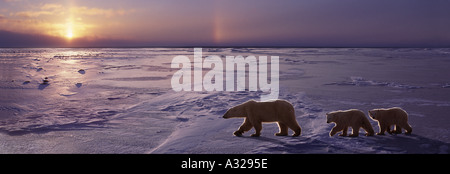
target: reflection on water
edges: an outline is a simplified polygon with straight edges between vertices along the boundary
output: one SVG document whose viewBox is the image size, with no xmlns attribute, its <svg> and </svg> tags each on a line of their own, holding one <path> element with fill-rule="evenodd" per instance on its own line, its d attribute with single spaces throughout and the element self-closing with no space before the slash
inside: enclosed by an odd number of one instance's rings
<svg viewBox="0 0 450 174">
<path fill-rule="evenodd" d="M 118 114 L 121 110 L 131 106 L 146 98 L 148 92 L 150 96 L 156 94 L 148 87 L 156 84 L 141 78 L 159 76 L 166 78 L 170 72 L 153 71 L 145 67 L 158 66 L 169 66 L 155 64 L 152 60 L 151 49 L 130 50 L 126 49 L 110 49 L 106 48 L 96 49 L 59 48 L 37 49 L 0 49 L 1 90 L 0 95 L 0 130 L 11 134 L 20 132 L 24 133 L 39 129 L 56 129 L 62 126 L 81 124 L 98 123 Z M 124 83 L 114 79 L 128 78 L 135 79 Z M 134 68 L 121 68 L 124 64 Z M 118 100 L 110 100 L 111 97 Z M 154 49 L 157 51 L 162 49 Z M 140 94 L 138 98 L 136 94 Z"/>
</svg>

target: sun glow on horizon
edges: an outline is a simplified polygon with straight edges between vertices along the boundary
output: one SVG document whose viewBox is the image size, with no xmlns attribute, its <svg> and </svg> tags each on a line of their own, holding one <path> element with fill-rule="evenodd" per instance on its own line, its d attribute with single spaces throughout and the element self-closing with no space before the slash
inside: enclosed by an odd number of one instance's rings
<svg viewBox="0 0 450 174">
<path fill-rule="evenodd" d="M 20 34 L 27 34 L 31 37 L 36 37 L 45 38 L 52 42 L 66 41 L 67 42 L 80 42 L 88 40 L 95 43 L 99 38 L 111 39 L 112 40 L 120 38 L 128 38 L 131 33 L 140 33 L 133 30 L 129 30 L 130 23 L 128 23 L 130 15 L 136 15 L 137 11 L 132 7 L 128 8 L 119 6 L 104 7 L 103 3 L 96 3 L 92 4 L 74 0 L 48 2 L 26 1 L 5 1 L 0 0 L 0 35 L 4 31 Z M 143 27 L 134 27 L 138 29 Z"/>
<path fill-rule="evenodd" d="M 72 39 L 74 36 L 72 30 L 68 29 L 65 36 L 67 39 Z"/>
<path fill-rule="evenodd" d="M 67 19 L 66 28 L 65 37 L 70 40 L 71 39 L 74 37 L 73 28 L 73 22 L 72 18 L 68 18 L 70 19 Z"/>
</svg>

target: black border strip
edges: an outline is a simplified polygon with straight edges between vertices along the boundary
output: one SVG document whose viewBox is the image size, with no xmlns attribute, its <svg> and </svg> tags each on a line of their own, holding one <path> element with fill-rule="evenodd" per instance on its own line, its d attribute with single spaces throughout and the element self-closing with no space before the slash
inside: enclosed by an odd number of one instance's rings
<svg viewBox="0 0 450 174">
<path fill-rule="evenodd" d="M 85 155 L 81 154 L 66 154 L 62 155 L 54 154 L 49 155 L 0 155 L 0 164 L 5 172 L 7 168 L 16 169 L 35 169 L 36 171 L 49 170 L 53 170 L 61 172 L 78 172 L 95 171 L 110 171 L 114 172 L 121 171 L 135 171 L 141 173 L 151 173 L 149 171 L 165 171 L 157 173 L 174 172 L 233 172 L 260 171 L 264 172 L 269 171 L 289 171 L 301 173 L 320 173 L 337 171 L 354 173 L 355 171 L 362 172 L 366 170 L 371 173 L 376 172 L 387 172 L 391 173 L 397 171 L 404 173 L 410 171 L 415 173 L 433 170 L 440 170 L 445 171 L 449 165 L 450 157 L 448 154 L 439 155 L 433 154 L 420 155 L 410 154 L 397 154 L 393 155 L 389 154 L 227 154 L 229 155 L 220 154 L 132 154 L 119 155 L 115 154 Z M 207 168 L 182 168 L 182 164 L 188 160 L 195 161 L 214 161 L 215 165 L 213 169 Z M 246 160 L 258 161 L 260 167 L 249 168 L 249 166 L 241 163 Z M 240 166 L 236 168 L 236 161 Z"/>
</svg>

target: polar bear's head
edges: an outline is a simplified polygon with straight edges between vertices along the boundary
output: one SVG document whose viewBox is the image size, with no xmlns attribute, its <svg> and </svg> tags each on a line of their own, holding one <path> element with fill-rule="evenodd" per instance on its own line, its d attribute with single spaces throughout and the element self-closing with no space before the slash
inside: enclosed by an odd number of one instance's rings
<svg viewBox="0 0 450 174">
<path fill-rule="evenodd" d="M 223 118 L 227 119 L 228 118 L 241 117 L 245 117 L 247 116 L 247 112 L 246 110 L 250 102 L 255 102 L 252 100 L 239 105 L 233 107 L 228 110 L 227 111 L 223 116 Z"/>
<path fill-rule="evenodd" d="M 327 123 L 335 122 L 334 121 L 334 117 L 336 113 L 334 112 L 328 112 L 330 113 L 326 113 L 327 119 Z"/>
<path fill-rule="evenodd" d="M 369 110 L 368 113 L 369 113 L 369 117 L 373 119 L 374 120 L 378 120 L 377 117 L 378 110 L 374 109 L 375 110 Z"/>
</svg>

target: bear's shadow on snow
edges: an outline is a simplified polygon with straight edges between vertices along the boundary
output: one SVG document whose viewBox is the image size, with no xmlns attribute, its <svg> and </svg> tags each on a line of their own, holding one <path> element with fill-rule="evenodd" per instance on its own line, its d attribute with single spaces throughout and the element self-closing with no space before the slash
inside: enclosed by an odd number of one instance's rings
<svg viewBox="0 0 450 174">
<path fill-rule="evenodd" d="M 305 137 L 299 136 L 301 137 L 290 137 L 292 136 L 278 137 L 247 137 L 243 136 L 239 138 L 247 138 L 259 141 L 269 142 L 275 146 L 270 147 L 266 147 L 266 152 L 262 153 L 280 153 L 303 154 L 310 154 L 331 153 L 356 153 L 342 147 L 336 146 L 320 140 L 312 138 Z"/>
<path fill-rule="evenodd" d="M 384 136 L 377 135 L 368 137 L 364 136 L 354 137 L 336 137 L 338 136 L 324 138 L 312 137 L 273 137 L 251 137 L 243 136 L 239 138 L 248 138 L 254 140 L 268 142 L 275 146 L 267 147 L 267 152 L 272 153 L 341 153 L 348 153 L 352 154 L 363 153 L 392 153 L 423 154 L 432 154 L 441 153 L 448 154 L 449 150 L 450 144 L 442 141 L 430 139 L 422 136 L 413 134 L 409 135 L 399 134 L 401 135 L 382 135 Z M 352 142 L 360 145 L 356 147 L 352 146 Z"/>
<path fill-rule="evenodd" d="M 414 134 L 408 135 L 403 134 L 395 135 L 389 135 L 389 134 L 381 136 L 374 136 L 372 140 L 373 140 L 374 146 L 377 150 L 390 151 L 394 153 L 406 153 L 415 154 L 434 153 L 432 154 L 439 153 L 443 153 L 447 154 L 450 144 L 442 141 L 432 139 L 422 136 L 412 133 Z"/>
</svg>

